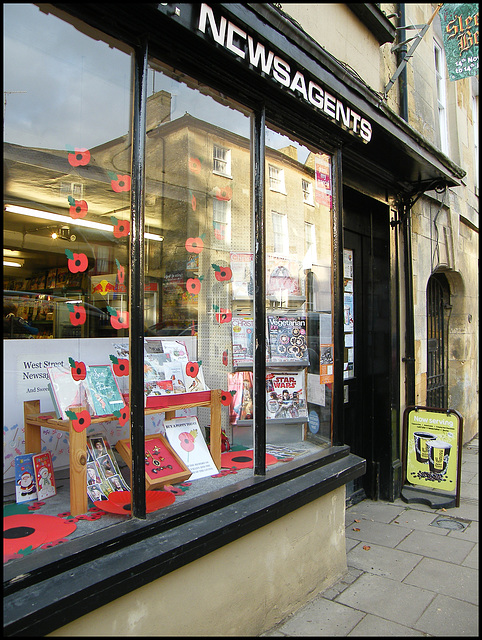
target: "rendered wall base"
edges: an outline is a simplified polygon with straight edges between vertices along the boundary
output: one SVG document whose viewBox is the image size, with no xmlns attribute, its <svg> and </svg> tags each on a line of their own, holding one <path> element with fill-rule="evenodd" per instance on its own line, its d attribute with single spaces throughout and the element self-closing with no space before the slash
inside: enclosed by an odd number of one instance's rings
<svg viewBox="0 0 482 640">
<path fill-rule="evenodd" d="M 332 585 L 346 570 L 345 531 L 345 486 L 334 491 L 259 529 L 98 609 L 55 631 L 51 636 L 257 636 L 297 609 L 318 592 Z"/>
</svg>

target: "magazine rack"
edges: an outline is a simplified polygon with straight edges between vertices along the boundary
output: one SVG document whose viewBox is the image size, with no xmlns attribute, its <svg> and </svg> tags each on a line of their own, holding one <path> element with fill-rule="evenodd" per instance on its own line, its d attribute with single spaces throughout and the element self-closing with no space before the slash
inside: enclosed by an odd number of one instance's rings
<svg viewBox="0 0 482 640">
<path fill-rule="evenodd" d="M 86 430 L 78 432 L 73 428 L 73 421 L 57 419 L 55 412 L 40 413 L 40 400 L 24 401 L 25 453 L 41 453 L 41 427 L 62 431 L 69 434 L 70 480 L 70 514 L 74 516 L 86 513 L 88 508 L 87 483 L 87 435 Z M 189 395 L 188 402 L 183 403 L 174 396 L 169 398 L 170 403 L 163 407 L 145 409 L 145 415 L 165 413 L 166 419 L 173 419 L 177 410 L 198 407 L 209 407 L 211 412 L 210 437 L 211 455 L 217 468 L 221 468 L 221 390 L 212 390 L 208 392 L 199 392 L 199 399 L 194 393 L 181 395 Z M 91 424 L 113 421 L 117 419 L 113 414 L 91 418 Z"/>
</svg>

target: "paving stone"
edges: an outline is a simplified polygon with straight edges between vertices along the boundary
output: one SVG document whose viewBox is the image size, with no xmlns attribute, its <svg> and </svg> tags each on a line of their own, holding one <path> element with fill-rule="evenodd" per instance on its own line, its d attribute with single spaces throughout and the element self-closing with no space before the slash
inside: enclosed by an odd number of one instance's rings
<svg viewBox="0 0 482 640">
<path fill-rule="evenodd" d="M 459 531 L 457 530 L 449 532 L 449 537 L 454 537 L 459 539 L 466 540 L 473 542 L 478 542 L 479 538 L 479 522 L 468 522 L 467 527 L 463 530 Z"/>
<path fill-rule="evenodd" d="M 407 627 L 371 614 L 367 614 L 348 635 L 349 637 L 362 636 L 376 637 L 379 636 L 395 636 L 399 637 L 412 636 L 426 637 L 423 632 L 411 629 Z"/>
<path fill-rule="evenodd" d="M 339 595 L 336 601 L 354 609 L 379 616 L 392 621 L 412 627 L 432 601 L 436 594 L 425 589 L 401 583 L 385 577 L 366 573 Z"/>
<path fill-rule="evenodd" d="M 436 597 L 419 619 L 412 627 L 434 636 L 471 636 L 478 637 L 479 633 L 479 621 L 478 606 L 453 598 L 443 595 L 437 595 Z"/>
<path fill-rule="evenodd" d="M 404 539 L 400 543 L 397 547 L 397 549 L 457 564 L 460 564 L 467 556 L 474 546 L 474 543 L 445 536 L 441 536 L 435 533 L 430 533 L 414 530 Z"/>
<path fill-rule="evenodd" d="M 435 528 L 431 526 L 438 516 L 433 510 L 429 512 L 421 511 L 413 509 L 407 509 L 407 510 L 394 519 L 391 524 L 398 524 L 406 528 L 421 530 L 424 530 L 428 532 L 437 533 L 441 535 L 448 535 L 448 529 Z"/>
<path fill-rule="evenodd" d="M 423 558 L 412 571 L 403 581 L 404 584 L 409 584 L 420 587 L 474 604 L 478 604 L 478 571 L 474 568 L 456 565 L 431 558 Z"/>
<path fill-rule="evenodd" d="M 358 523 L 355 523 L 346 528 L 345 532 L 346 538 L 354 539 L 366 542 L 370 542 L 393 548 L 401 542 L 406 537 L 411 533 L 411 529 L 400 526 L 395 526 L 379 522 L 374 522 L 367 520 L 362 520 Z M 354 529 L 360 529 L 356 532 Z"/>
<path fill-rule="evenodd" d="M 347 555 L 347 562 L 349 566 L 374 574 L 387 577 L 400 582 L 410 573 L 424 557 L 417 555 L 378 545 L 372 543 L 369 550 L 364 550 L 361 544 Z"/>
<path fill-rule="evenodd" d="M 461 497 L 465 498 L 469 498 L 478 499 L 479 497 L 479 489 L 478 484 L 471 483 L 467 482 L 461 482 Z"/>
<path fill-rule="evenodd" d="M 479 566 L 479 549 L 477 543 L 472 550 L 465 559 L 462 564 L 462 566 L 467 567 L 473 568 L 478 570 Z"/>
<path fill-rule="evenodd" d="M 292 616 L 288 620 L 285 624 L 281 625 L 277 630 L 282 633 L 291 636 L 326 636 L 333 637 L 337 636 L 344 637 L 349 633 L 364 616 L 364 614 L 351 608 L 324 598 L 318 596 L 314 600 L 303 607 Z"/>
<path fill-rule="evenodd" d="M 379 501 L 375 502 L 365 500 L 348 509 L 347 512 L 347 517 L 352 517 L 357 519 L 364 518 L 378 522 L 388 523 L 399 514 L 403 507 L 389 503 Z"/>
</svg>

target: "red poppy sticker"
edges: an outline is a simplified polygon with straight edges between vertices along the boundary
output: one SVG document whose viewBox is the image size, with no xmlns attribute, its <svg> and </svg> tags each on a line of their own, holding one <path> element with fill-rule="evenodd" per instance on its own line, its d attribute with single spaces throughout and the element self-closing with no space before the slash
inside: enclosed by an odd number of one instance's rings
<svg viewBox="0 0 482 640">
<path fill-rule="evenodd" d="M 77 413 L 73 411 L 67 411 L 65 412 L 67 416 L 72 422 L 72 427 L 76 432 L 80 433 L 86 429 L 91 423 L 91 418 L 89 413 L 87 410 L 83 410 Z"/>
<path fill-rule="evenodd" d="M 72 358 L 70 356 L 68 360 L 71 367 L 71 372 L 72 378 L 76 381 L 84 380 L 86 376 L 86 367 L 84 363 L 76 361 Z"/>
<path fill-rule="evenodd" d="M 222 405 L 225 406 L 229 406 L 236 392 L 233 390 L 226 392 L 227 391 L 222 391 L 220 400 Z"/>
<path fill-rule="evenodd" d="M 73 219 L 77 219 L 84 218 L 87 214 L 88 210 L 88 206 L 86 200 L 75 200 L 72 196 L 68 196 L 68 201 L 70 206 L 69 211 L 69 216 Z"/>
<path fill-rule="evenodd" d="M 67 307 L 70 312 L 70 321 L 73 326 L 79 326 L 83 325 L 86 321 L 87 314 L 84 306 L 80 304 L 67 303 Z"/>
<path fill-rule="evenodd" d="M 118 358 L 114 355 L 110 355 L 109 357 L 113 364 L 113 370 L 115 375 L 119 377 L 128 376 L 129 374 L 129 360 L 124 358 Z"/>
<path fill-rule="evenodd" d="M 129 312 L 125 311 L 117 310 L 107 305 L 107 310 L 111 316 L 110 318 L 111 326 L 115 329 L 119 330 L 120 329 L 129 328 Z"/>
<path fill-rule="evenodd" d="M 68 162 L 72 167 L 83 166 L 87 165 L 90 161 L 91 157 L 89 150 L 84 148 L 74 148 L 68 147 L 67 150 L 71 152 L 68 155 Z"/>
<path fill-rule="evenodd" d="M 199 174 L 201 171 L 201 162 L 199 158 L 195 157 L 191 157 L 190 156 L 188 165 L 190 173 Z"/>
<path fill-rule="evenodd" d="M 111 187 L 113 191 L 117 193 L 130 191 L 131 187 L 131 177 L 127 174 L 121 175 L 123 174 L 117 174 L 112 172 L 108 172 L 109 177 L 111 180 Z"/>
<path fill-rule="evenodd" d="M 223 188 L 217 187 L 214 190 L 214 192 L 216 199 L 223 201 L 227 201 L 231 200 L 232 196 L 232 192 L 231 188 L 228 186 Z"/>
<path fill-rule="evenodd" d="M 188 278 L 186 282 L 186 288 L 189 294 L 195 295 L 199 294 L 201 287 L 201 282 L 203 278 L 203 276 L 199 276 L 199 277 Z"/>
<path fill-rule="evenodd" d="M 88 267 L 88 259 L 86 255 L 82 253 L 74 253 L 70 250 L 66 248 L 65 253 L 68 259 L 68 268 L 71 273 L 77 273 L 86 271 Z"/>
<path fill-rule="evenodd" d="M 204 246 L 203 242 L 202 237 L 191 237 L 186 240 L 185 245 L 186 250 L 191 253 L 199 254 L 203 250 Z"/>
<path fill-rule="evenodd" d="M 127 422 L 129 419 L 129 409 L 128 405 L 124 405 L 121 410 L 117 410 L 113 412 L 113 415 L 117 418 L 118 418 L 120 426 L 124 426 Z"/>
<path fill-rule="evenodd" d="M 230 310 L 229 309 L 221 308 L 216 305 L 213 305 L 213 308 L 216 313 L 215 314 L 216 319 L 218 323 L 222 324 L 223 323 L 227 323 L 231 322 L 232 318 L 232 314 Z"/>
<path fill-rule="evenodd" d="M 118 220 L 115 216 L 111 216 L 111 221 L 114 226 L 113 233 L 114 237 L 119 238 L 129 235 L 130 231 L 130 222 L 126 220 Z"/>
<path fill-rule="evenodd" d="M 119 283 L 120 284 L 124 284 L 125 276 L 125 268 L 121 265 L 117 259 L 114 261 L 116 262 L 117 272 L 117 279 Z"/>
<path fill-rule="evenodd" d="M 211 264 L 215 272 L 215 276 L 216 280 L 222 282 L 231 280 L 232 275 L 232 271 L 230 267 L 217 265 L 218 264 Z"/>
</svg>

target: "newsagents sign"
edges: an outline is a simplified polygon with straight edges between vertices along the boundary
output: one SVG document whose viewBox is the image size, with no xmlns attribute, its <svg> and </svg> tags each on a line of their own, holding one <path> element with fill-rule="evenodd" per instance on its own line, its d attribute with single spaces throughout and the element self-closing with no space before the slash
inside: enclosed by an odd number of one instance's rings
<svg viewBox="0 0 482 640">
<path fill-rule="evenodd" d="M 215 42 L 234 54 L 252 68 L 270 77 L 288 91 L 305 101 L 328 118 L 366 143 L 370 142 L 372 135 L 372 127 L 370 122 L 329 92 L 326 88 L 321 86 L 299 70 L 294 70 L 288 62 L 225 17 L 217 15 L 209 5 L 202 3 L 200 7 L 199 19 L 197 29 Z"/>
</svg>

